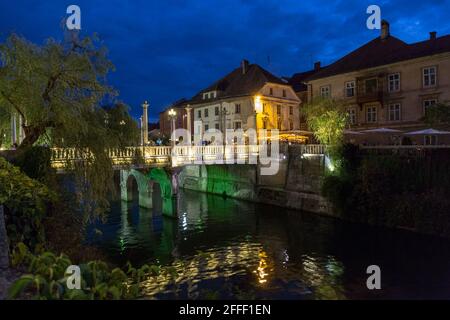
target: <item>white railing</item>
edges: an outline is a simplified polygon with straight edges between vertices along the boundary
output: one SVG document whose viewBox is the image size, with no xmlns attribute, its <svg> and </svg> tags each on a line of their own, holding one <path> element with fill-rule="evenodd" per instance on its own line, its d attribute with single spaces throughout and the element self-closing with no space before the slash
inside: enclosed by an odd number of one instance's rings
<svg viewBox="0 0 450 320">
<path fill-rule="evenodd" d="M 326 145 L 314 144 L 310 144 L 308 145 L 301 145 L 301 154 L 322 155 L 324 155 L 326 152 Z"/>
<path fill-rule="evenodd" d="M 109 149 L 106 154 L 111 158 L 114 165 L 125 165 L 129 164 L 134 165 L 183 165 L 191 163 L 196 163 L 196 161 L 213 162 L 218 160 L 237 159 L 247 159 L 251 156 L 257 156 L 260 152 L 262 146 L 254 145 L 233 145 L 229 146 L 217 145 L 212 145 L 208 146 L 177 146 L 173 147 L 167 146 L 160 146 L 130 147 L 118 149 Z M 51 148 L 52 154 L 51 160 L 53 167 L 60 169 L 77 162 L 84 161 L 93 158 L 93 154 L 88 150 L 69 148 Z"/>
</svg>

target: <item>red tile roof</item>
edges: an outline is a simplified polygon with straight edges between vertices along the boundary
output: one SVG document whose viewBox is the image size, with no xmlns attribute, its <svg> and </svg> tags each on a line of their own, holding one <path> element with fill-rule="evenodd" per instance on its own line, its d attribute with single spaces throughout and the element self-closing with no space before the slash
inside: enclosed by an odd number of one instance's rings
<svg viewBox="0 0 450 320">
<path fill-rule="evenodd" d="M 342 58 L 318 72 L 306 78 L 305 81 L 308 81 L 331 76 L 365 69 L 417 58 L 446 52 L 450 52 L 450 35 L 446 35 L 441 37 L 411 44 L 408 44 L 393 36 L 389 36 L 385 39 L 377 38 L 348 54 Z"/>
</svg>

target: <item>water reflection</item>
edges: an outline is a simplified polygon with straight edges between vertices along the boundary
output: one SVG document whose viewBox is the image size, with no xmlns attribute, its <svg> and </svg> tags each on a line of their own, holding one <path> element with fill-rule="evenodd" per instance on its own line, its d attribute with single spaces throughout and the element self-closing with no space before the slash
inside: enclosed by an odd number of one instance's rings
<svg viewBox="0 0 450 320">
<path fill-rule="evenodd" d="M 104 250 L 111 260 L 118 265 L 124 265 L 128 260 L 136 266 L 146 264 L 159 264 L 173 268 L 149 279 L 143 285 L 148 298 L 187 298 L 191 299 L 210 297 L 233 298 L 336 299 L 372 298 L 450 298 L 450 241 L 403 232 L 371 228 L 339 222 L 331 219 L 209 195 L 193 192 L 184 192 L 180 195 L 179 220 L 163 217 L 160 204 L 154 202 L 154 209 L 139 208 L 137 203 L 114 202 L 107 224 L 94 226 L 102 231 L 101 235 L 92 235 L 90 241 Z M 367 277 L 365 273 L 367 265 L 378 264 L 382 270 L 383 291 L 378 292 L 368 291 L 365 285 Z"/>
</svg>

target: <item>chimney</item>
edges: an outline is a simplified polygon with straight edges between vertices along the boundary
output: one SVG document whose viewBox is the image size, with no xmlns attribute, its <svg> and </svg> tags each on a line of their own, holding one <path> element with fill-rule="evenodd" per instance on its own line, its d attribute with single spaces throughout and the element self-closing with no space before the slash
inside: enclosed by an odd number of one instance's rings
<svg viewBox="0 0 450 320">
<path fill-rule="evenodd" d="M 390 35 L 390 27 L 389 23 L 385 20 L 382 20 L 381 25 L 381 37 L 379 37 L 383 40 L 389 37 Z"/>
<path fill-rule="evenodd" d="M 249 61 L 244 59 L 241 63 L 242 73 L 244 76 L 247 72 L 249 67 Z"/>
<path fill-rule="evenodd" d="M 430 40 L 436 40 L 437 36 L 437 32 L 436 31 L 432 31 L 431 33 L 430 31 Z"/>
<path fill-rule="evenodd" d="M 316 71 L 320 70 L 321 66 L 321 62 L 319 61 L 318 61 L 314 63 L 314 70 Z"/>
</svg>

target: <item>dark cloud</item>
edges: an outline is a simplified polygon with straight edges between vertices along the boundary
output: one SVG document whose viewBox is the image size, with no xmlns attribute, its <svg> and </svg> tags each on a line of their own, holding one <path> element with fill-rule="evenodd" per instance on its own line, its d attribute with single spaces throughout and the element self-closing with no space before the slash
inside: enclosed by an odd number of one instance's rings
<svg viewBox="0 0 450 320">
<path fill-rule="evenodd" d="M 377 1 L 343 0 L 326 1 L 312 0 L 168 0 L 150 1 L 146 0 L 128 1 L 117 0 L 75 1 L 16 1 L 3 1 L 0 5 L 0 36 L 2 40 L 12 31 L 22 34 L 33 42 L 41 43 L 48 37 L 62 38 L 61 22 L 68 4 L 78 4 L 82 11 L 82 27 L 85 34 L 97 32 L 107 47 L 117 70 L 109 77 L 109 81 L 119 90 L 121 99 L 131 106 L 134 115 L 139 116 L 141 102 L 146 99 L 151 100 L 151 116 L 155 119 L 160 110 L 178 98 L 191 96 L 199 90 L 237 66 L 242 58 L 258 63 L 279 75 L 287 75 L 311 68 L 313 62 L 319 60 L 327 64 L 377 36 L 379 31 L 371 31 L 365 28 L 367 5 L 378 4 L 382 9 L 382 17 L 390 21 L 392 33 L 408 42 L 419 41 L 427 37 L 429 31 L 435 30 L 440 34 L 450 34 L 448 15 L 450 11 L 450 0 L 429 1 L 415 0 L 383 0 Z"/>
</svg>

